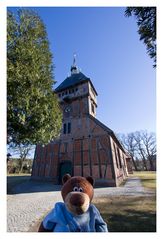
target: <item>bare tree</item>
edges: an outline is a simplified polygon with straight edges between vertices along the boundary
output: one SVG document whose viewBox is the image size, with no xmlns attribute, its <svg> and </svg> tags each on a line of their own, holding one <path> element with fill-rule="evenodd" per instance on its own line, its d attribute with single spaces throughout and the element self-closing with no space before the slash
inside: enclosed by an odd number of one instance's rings
<svg viewBox="0 0 163 239">
<path fill-rule="evenodd" d="M 122 144 L 130 154 L 131 155 L 133 164 L 136 171 L 137 171 L 140 165 L 139 161 L 143 163 L 143 169 L 147 171 L 147 170 L 151 170 L 151 171 L 155 170 L 155 162 L 153 161 L 156 157 L 156 138 L 154 133 L 150 133 L 146 131 L 137 131 L 124 135 L 126 134 L 119 134 L 118 137 L 120 141 Z"/>
<path fill-rule="evenodd" d="M 144 148 L 145 155 L 147 160 L 148 158 L 150 165 L 150 170 L 153 171 L 154 169 L 154 164 L 152 159 L 155 154 L 156 156 L 156 141 L 155 134 L 153 133 L 148 133 L 147 131 L 143 131 L 142 133 L 141 131 L 141 138 Z"/>
<path fill-rule="evenodd" d="M 156 154 L 156 141 L 155 134 L 153 133 L 149 133 L 146 131 L 138 131 L 134 133 L 134 138 L 137 144 L 136 143 L 137 149 L 137 151 L 139 155 L 140 159 L 142 159 L 144 168 L 146 170 L 155 170 L 153 159 Z M 149 162 L 149 167 L 148 164 L 148 160 Z"/>
<path fill-rule="evenodd" d="M 12 156 L 17 155 L 19 158 L 19 173 L 21 173 L 23 168 L 23 164 L 25 160 L 29 154 L 34 148 L 36 146 L 32 145 L 28 145 L 30 144 L 26 145 L 25 144 L 23 145 L 11 145 L 8 147 L 8 151 L 11 150 L 12 150 Z"/>
<path fill-rule="evenodd" d="M 129 153 L 131 155 L 133 164 L 136 171 L 138 170 L 137 167 L 136 160 L 135 162 L 136 152 L 136 143 L 134 137 L 134 133 L 130 133 L 126 135 L 125 134 L 119 135 L 120 141 L 124 147 Z"/>
<path fill-rule="evenodd" d="M 148 171 L 146 170 L 148 170 L 147 165 L 145 151 L 144 146 L 142 140 L 142 136 L 141 131 L 138 131 L 134 133 L 134 139 L 136 143 L 137 152 L 139 156 L 142 160 L 143 162 L 144 170 Z"/>
</svg>

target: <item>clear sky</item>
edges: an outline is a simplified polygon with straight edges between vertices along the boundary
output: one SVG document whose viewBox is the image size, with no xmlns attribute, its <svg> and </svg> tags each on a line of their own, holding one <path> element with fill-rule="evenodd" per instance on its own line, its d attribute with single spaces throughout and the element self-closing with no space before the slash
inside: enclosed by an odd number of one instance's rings
<svg viewBox="0 0 163 239">
<path fill-rule="evenodd" d="M 156 71 L 153 67 L 153 62 L 146 53 L 145 45 L 139 39 L 138 31 L 135 17 L 126 18 L 124 15 L 125 8 L 119 7 L 35 7 L 34 9 L 42 19 L 46 27 L 50 44 L 50 48 L 54 57 L 55 72 L 56 87 L 65 79 L 70 72 L 70 68 L 73 60 L 73 53 L 77 53 L 77 65 L 85 75 L 91 79 L 98 94 L 97 103 L 98 101 L 97 118 L 116 133 L 127 133 L 139 130 L 145 130 L 156 132 Z"/>
</svg>

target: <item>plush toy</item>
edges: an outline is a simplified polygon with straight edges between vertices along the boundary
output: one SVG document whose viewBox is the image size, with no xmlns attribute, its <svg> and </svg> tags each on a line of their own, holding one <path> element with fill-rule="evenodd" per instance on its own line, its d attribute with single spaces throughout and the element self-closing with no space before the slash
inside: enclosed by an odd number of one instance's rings
<svg viewBox="0 0 163 239">
<path fill-rule="evenodd" d="M 106 223 L 103 220 L 98 210 L 91 202 L 94 192 L 93 188 L 94 180 L 90 176 L 86 178 L 78 176 L 72 177 L 68 174 L 64 175 L 62 180 L 63 182 L 63 186 L 61 192 L 64 203 L 60 202 L 56 203 L 54 208 L 44 219 L 39 228 L 39 232 L 68 232 L 106 232 L 108 231 Z"/>
</svg>

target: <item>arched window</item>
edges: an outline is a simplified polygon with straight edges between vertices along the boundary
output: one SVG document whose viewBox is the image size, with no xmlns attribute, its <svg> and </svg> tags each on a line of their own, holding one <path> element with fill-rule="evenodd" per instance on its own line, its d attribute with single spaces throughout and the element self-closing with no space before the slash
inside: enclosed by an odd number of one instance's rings
<svg viewBox="0 0 163 239">
<path fill-rule="evenodd" d="M 120 168 L 122 168 L 122 164 L 121 160 L 120 153 L 119 149 L 117 149 L 118 155 L 118 157 Z"/>
</svg>

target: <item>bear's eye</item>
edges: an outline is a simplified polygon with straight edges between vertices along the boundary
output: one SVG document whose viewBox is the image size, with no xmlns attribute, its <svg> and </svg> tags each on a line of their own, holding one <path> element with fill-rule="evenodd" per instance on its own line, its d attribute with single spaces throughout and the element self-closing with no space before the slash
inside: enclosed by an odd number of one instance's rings
<svg viewBox="0 0 163 239">
<path fill-rule="evenodd" d="M 73 190 L 74 191 L 78 191 L 78 187 L 74 187 Z"/>
<path fill-rule="evenodd" d="M 80 186 L 79 191 L 79 192 L 83 192 L 83 190 Z"/>
</svg>

